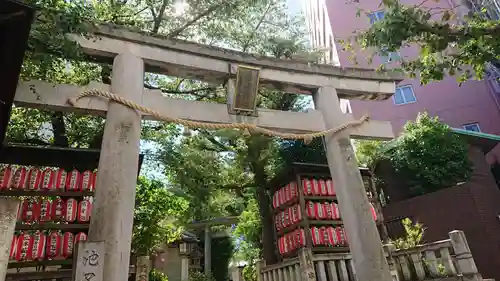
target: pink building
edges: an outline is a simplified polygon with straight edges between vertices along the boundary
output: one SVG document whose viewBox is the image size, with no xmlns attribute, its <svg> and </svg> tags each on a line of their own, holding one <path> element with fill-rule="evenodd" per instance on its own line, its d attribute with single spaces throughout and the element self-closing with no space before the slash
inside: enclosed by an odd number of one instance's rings
<svg viewBox="0 0 500 281">
<path fill-rule="evenodd" d="M 426 111 L 432 116 L 438 116 L 444 122 L 453 127 L 493 134 L 500 135 L 500 87 L 496 81 L 468 81 L 460 87 L 454 78 L 448 77 L 443 81 L 421 86 L 418 80 L 410 79 L 405 80 L 400 83 L 393 98 L 378 102 L 352 101 L 347 106 L 357 117 L 367 113 L 375 119 L 391 121 L 395 134 L 400 132 L 404 124 L 409 120 L 414 120 L 419 112 Z M 342 51 L 342 47 L 334 42 L 351 37 L 355 31 L 368 28 L 371 24 L 384 16 L 384 11 L 378 4 L 382 1 L 368 0 L 361 0 L 356 4 L 348 0 L 305 0 L 305 13 L 309 30 L 310 41 L 314 47 L 331 48 L 325 55 L 325 61 L 333 64 L 345 66 L 354 66 L 353 60 L 349 59 L 350 53 Z M 360 52 L 356 56 L 359 67 L 376 68 L 383 62 L 389 66 L 395 65 L 400 57 L 409 58 L 418 56 L 418 49 L 414 47 L 409 47 L 385 56 L 375 56 L 371 65 L 367 61 L 364 54 Z M 445 0 L 437 2 L 428 0 L 427 4 L 444 8 L 451 8 L 456 0 Z M 401 0 L 409 5 L 422 3 L 422 0 Z M 360 17 L 356 17 L 358 7 L 368 14 L 362 12 Z M 492 154 L 489 160 L 499 162 Z M 495 155 L 499 155 L 500 150 L 497 146 Z"/>
</svg>

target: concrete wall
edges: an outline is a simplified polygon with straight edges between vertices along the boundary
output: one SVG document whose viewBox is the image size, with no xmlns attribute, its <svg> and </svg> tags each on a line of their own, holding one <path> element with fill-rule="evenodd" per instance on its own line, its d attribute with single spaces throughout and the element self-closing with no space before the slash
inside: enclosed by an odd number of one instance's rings
<svg viewBox="0 0 500 281">
<path fill-rule="evenodd" d="M 171 247 L 165 246 L 158 254 L 157 256 L 153 258 L 153 267 L 158 270 L 166 274 L 167 274 L 169 281 L 181 281 L 181 258 L 179 254 L 179 248 L 175 247 Z"/>
<path fill-rule="evenodd" d="M 383 212 L 385 221 L 389 222 L 404 217 L 408 217 L 414 221 L 420 222 L 427 228 L 424 237 L 426 242 L 448 239 L 448 232 L 458 229 L 464 231 L 480 273 L 485 278 L 493 278 L 500 280 L 500 228 L 500 221 L 498 217 L 500 213 L 500 191 L 496 185 L 481 151 L 476 148 L 471 148 L 468 155 L 474 164 L 474 168 L 471 180 L 462 185 L 445 189 L 429 194 L 409 199 L 403 199 L 408 195 L 401 191 L 404 187 L 404 181 L 400 180 L 393 181 L 389 180 L 385 189 L 385 194 L 392 197 L 391 203 L 384 207 Z M 379 170 L 387 173 L 390 169 Z M 387 175 L 383 178 L 388 179 Z"/>
<path fill-rule="evenodd" d="M 229 280 L 232 281 L 245 281 L 243 278 L 243 266 L 233 266 L 229 268 Z"/>
<path fill-rule="evenodd" d="M 401 82 L 399 86 L 412 85 L 417 102 L 400 105 L 395 105 L 392 99 L 378 102 L 369 101 L 350 101 L 352 112 L 358 118 L 367 113 L 375 120 L 391 121 L 395 134 L 400 132 L 404 124 L 409 120 L 414 120 L 419 112 L 428 111 L 431 116 L 438 116 L 444 122 L 453 127 L 462 128 L 464 124 L 479 123 L 482 132 L 493 134 L 500 134 L 500 109 L 499 105 L 500 93 L 495 94 L 486 81 L 468 81 L 460 87 L 454 77 L 449 77 L 441 81 L 421 86 L 418 80 L 408 79 Z M 352 36 L 354 31 L 366 29 L 370 26 L 369 18 L 362 12 L 360 17 L 356 17 L 357 8 L 362 8 L 366 13 L 381 10 L 378 6 L 381 1 L 365 0 L 359 0 L 359 4 L 347 3 L 353 1 L 306 0 L 305 8 L 311 41 L 314 46 L 324 46 L 329 47 L 330 35 L 336 40 L 341 39 L 347 39 Z M 342 51 L 341 45 L 336 44 L 336 48 L 332 53 L 333 58 L 338 55 L 338 58 L 331 59 L 332 63 L 338 62 L 343 66 L 354 66 L 353 61 L 348 58 L 352 53 Z M 380 58 L 376 55 L 371 65 L 366 60 L 367 53 L 363 53 L 359 51 L 356 57 L 360 67 L 376 68 L 381 64 Z M 418 56 L 418 48 L 412 46 L 401 49 L 400 54 L 403 58 L 414 58 Z M 445 0 L 441 1 L 427 1 L 426 5 L 433 7 L 450 8 L 454 0 Z M 421 4 L 422 0 L 403 0 L 402 2 L 409 5 Z M 498 148 L 493 154 L 500 155 Z M 388 63 L 388 67 L 397 65 Z"/>
</svg>

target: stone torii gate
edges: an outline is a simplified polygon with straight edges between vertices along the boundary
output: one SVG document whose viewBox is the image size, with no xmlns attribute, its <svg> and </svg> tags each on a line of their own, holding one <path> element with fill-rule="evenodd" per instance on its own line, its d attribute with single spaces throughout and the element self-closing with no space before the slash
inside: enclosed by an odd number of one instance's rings
<svg viewBox="0 0 500 281">
<path fill-rule="evenodd" d="M 95 202 L 89 234 L 89 241 L 105 241 L 104 281 L 127 281 L 129 259 L 141 124 L 141 118 L 154 119 L 151 115 L 144 114 L 116 102 L 100 98 L 83 98 L 73 107 L 66 102 L 85 90 L 95 88 L 112 93 L 172 117 L 203 122 L 222 123 L 249 123 L 281 132 L 306 133 L 323 131 L 354 120 L 353 115 L 341 113 L 339 98 L 350 99 L 383 100 L 389 98 L 395 91 L 395 83 L 401 78 L 370 70 L 341 68 L 327 65 L 311 65 L 294 61 L 252 56 L 248 54 L 182 41 L 167 40 L 112 26 L 103 26 L 94 32 L 95 38 L 75 37 L 87 54 L 103 62 L 113 61 L 112 84 L 108 85 L 96 83 L 83 87 L 68 85 L 55 85 L 39 81 L 24 82 L 19 85 L 15 98 L 15 105 L 20 106 L 90 114 L 106 115 L 106 121 L 100 159 Z M 357 138 L 389 139 L 394 136 L 389 122 L 369 121 L 357 127 L 332 136 L 326 136 L 327 158 L 338 196 L 357 276 L 360 281 L 387 281 L 392 279 L 383 252 L 380 239 L 369 209 L 369 204 L 350 141 L 350 136 Z M 162 95 L 160 91 L 144 89 L 144 72 L 146 71 L 220 84 L 227 82 L 229 95 L 234 89 L 234 80 L 238 65 L 248 65 L 259 69 L 260 87 L 274 88 L 285 92 L 313 94 L 316 110 L 305 113 L 258 109 L 257 116 L 246 116 L 229 114 L 227 105 L 169 98 Z"/>
</svg>

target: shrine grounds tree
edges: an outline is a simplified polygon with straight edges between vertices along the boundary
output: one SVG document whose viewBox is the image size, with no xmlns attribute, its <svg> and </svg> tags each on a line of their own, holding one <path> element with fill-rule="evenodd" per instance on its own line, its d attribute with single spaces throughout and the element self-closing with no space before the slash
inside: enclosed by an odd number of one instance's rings
<svg viewBox="0 0 500 281">
<path fill-rule="evenodd" d="M 140 177 L 137 185 L 134 218 L 134 226 L 132 238 L 132 251 L 138 256 L 142 256 L 149 255 L 166 243 L 172 242 L 178 239 L 183 230 L 182 225 L 177 224 L 177 219 L 185 213 L 188 207 L 188 202 L 182 198 L 173 195 L 162 182 L 155 180 L 148 179 L 144 177 Z"/>
<path fill-rule="evenodd" d="M 246 15 L 248 11 L 266 10 L 270 1 L 215 0 L 185 1 L 185 6 L 175 4 L 182 1 L 166 0 L 158 0 L 138 1 L 134 0 L 116 1 L 112 0 L 100 1 L 72 0 L 28 0 L 27 2 L 40 8 L 32 28 L 21 76 L 23 80 L 38 79 L 50 82 L 83 85 L 91 81 L 101 81 L 109 84 L 110 66 L 103 64 L 99 65 L 83 61 L 84 57 L 76 44 L 66 36 L 70 33 L 86 35 L 94 24 L 111 23 L 140 29 L 172 38 L 192 39 L 195 35 L 202 43 L 222 43 L 227 36 L 243 36 L 234 29 L 229 29 L 243 24 L 245 19 L 257 15 L 253 14 Z M 65 147 L 89 147 L 96 148 L 100 146 L 104 122 L 101 118 L 91 117 L 84 117 L 58 112 L 48 112 L 30 109 L 16 108 L 13 114 L 13 121 L 7 136 L 9 141 Z M 181 94 L 185 92 L 178 89 L 178 80 L 173 83 L 162 83 L 162 91 Z M 189 86 L 183 85 L 189 93 L 197 93 L 197 89 L 190 89 Z M 52 124 L 44 130 L 38 130 L 42 124 Z M 248 39 L 248 48 L 252 47 L 253 41 Z"/>
<path fill-rule="evenodd" d="M 256 281 L 257 278 L 255 262 L 261 258 L 261 250 L 260 239 L 262 232 L 262 226 L 259 214 L 259 206 L 256 200 L 252 198 L 248 202 L 247 207 L 240 216 L 239 222 L 233 234 L 236 238 L 236 254 L 233 258 L 234 262 L 246 261 L 247 265 L 243 270 L 243 278 L 247 281 Z"/>
<path fill-rule="evenodd" d="M 380 160 L 389 160 L 398 175 L 408 183 L 412 195 L 417 196 L 436 191 L 444 188 L 451 187 L 461 182 L 466 182 L 470 177 L 472 165 L 468 158 L 468 144 L 457 135 L 453 134 L 449 126 L 440 122 L 437 117 L 431 118 L 425 113 L 421 113 L 415 121 L 410 121 L 405 125 L 403 133 L 397 138 L 389 142 L 359 141 L 356 144 L 357 159 L 363 159 L 370 168 Z"/>
<path fill-rule="evenodd" d="M 55 83 L 84 85 L 92 81 L 110 82 L 111 69 L 109 65 L 85 61 L 77 45 L 65 36 L 70 33 L 88 34 L 94 24 L 111 23 L 127 26 L 167 37 L 191 40 L 206 44 L 232 48 L 244 52 L 269 55 L 281 58 L 290 57 L 296 54 L 307 55 L 302 18 L 288 16 L 284 0 L 193 0 L 183 1 L 188 5 L 178 5 L 182 1 L 164 0 L 137 1 L 27 0 L 41 8 L 33 26 L 22 74 L 22 80 L 37 79 Z M 184 136 L 178 126 L 156 122 L 143 121 L 143 138 L 159 148 L 157 154 L 149 154 L 147 159 L 155 158 L 162 166 L 168 179 L 168 185 L 144 179 L 139 180 L 134 237 L 134 248 L 137 252 L 144 253 L 155 248 L 165 233 L 164 217 L 175 216 L 179 222 L 228 215 L 238 215 L 245 211 L 254 213 L 257 209 L 263 234 L 245 233 L 248 229 L 243 228 L 241 234 L 251 238 L 249 250 L 263 255 L 269 264 L 276 261 L 273 240 L 272 218 L 269 210 L 270 198 L 265 186 L 283 164 L 280 152 L 285 142 L 275 139 L 257 135 L 245 136 L 238 131 L 224 130 L 215 132 L 199 130 L 190 137 Z M 20 108 L 14 108 L 7 138 L 10 142 L 51 145 L 62 147 L 100 148 L 104 123 L 103 118 L 66 113 Z M 217 102 L 226 102 L 224 85 L 210 85 L 192 80 L 146 74 L 145 87 L 159 89 L 166 95 L 187 99 Z M 284 95 L 280 91 L 260 91 L 259 106 L 273 109 L 288 110 L 299 110 L 304 105 L 299 95 Z M 164 202 L 157 198 L 159 194 L 166 197 L 166 192 L 172 192 L 181 201 L 171 200 Z M 179 208 L 180 201 L 189 203 L 187 209 Z M 246 220 L 249 216 L 242 216 L 242 221 Z M 153 210 L 148 210 L 145 206 L 151 206 Z"/>
<path fill-rule="evenodd" d="M 452 9 L 426 8 L 426 3 L 441 1 L 439 0 L 423 0 L 417 5 L 405 5 L 399 0 L 381 0 L 381 5 L 384 9 L 385 13 L 383 20 L 377 21 L 367 30 L 359 32 L 355 37 L 357 43 L 363 48 L 367 49 L 372 48 L 392 52 L 413 44 L 420 48 L 420 54 L 418 58 L 404 59 L 401 63 L 401 69 L 408 73 L 411 77 L 419 76 L 421 83 L 425 84 L 434 81 L 442 80 L 446 75 L 458 76 L 459 81 L 464 81 L 473 77 L 480 79 L 485 75 L 485 63 L 494 62 L 500 59 L 500 20 L 489 20 L 484 10 L 480 13 L 470 14 L 464 18 L 462 22 L 458 23 L 459 17 Z M 359 10 L 358 17 L 366 11 Z M 351 2 L 359 2 L 359 0 L 351 0 Z M 442 5 L 449 5 L 447 2 Z"/>
</svg>

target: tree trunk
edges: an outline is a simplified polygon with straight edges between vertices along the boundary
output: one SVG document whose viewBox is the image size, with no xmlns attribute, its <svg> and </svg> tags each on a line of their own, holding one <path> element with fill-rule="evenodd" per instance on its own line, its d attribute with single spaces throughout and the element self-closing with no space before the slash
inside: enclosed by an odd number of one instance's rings
<svg viewBox="0 0 500 281">
<path fill-rule="evenodd" d="M 155 34 L 157 34 L 158 33 L 161 26 L 161 24 L 163 20 L 163 16 L 166 8 L 169 3 L 169 1 L 165 0 L 163 0 L 162 4 L 158 12 L 158 16 L 154 19 L 154 24 L 152 32 Z"/>
<path fill-rule="evenodd" d="M 62 112 L 54 112 L 51 118 L 51 123 L 53 131 L 54 139 L 54 145 L 60 147 L 69 147 L 69 142 L 66 133 L 65 123 L 64 120 L 64 116 Z"/>
<path fill-rule="evenodd" d="M 263 256 L 266 263 L 268 265 L 274 264 L 278 262 L 277 255 L 276 256 L 274 241 L 275 243 L 274 235 L 273 222 L 272 217 L 270 211 L 270 201 L 264 186 L 259 186 L 257 193 L 258 200 L 259 204 L 259 210 L 261 218 L 262 224 L 262 236 Z"/>
<path fill-rule="evenodd" d="M 270 200 L 266 189 L 267 183 L 267 176 L 265 171 L 266 159 L 262 159 L 261 152 L 269 146 L 270 142 L 269 138 L 262 136 L 253 136 L 247 140 L 248 152 L 247 160 L 251 169 L 254 174 L 255 183 L 257 187 L 257 196 L 259 207 L 259 211 L 262 224 L 262 239 L 263 255 L 264 259 L 268 265 L 276 263 L 278 260 L 275 250 L 274 227 L 270 207 Z"/>
</svg>

